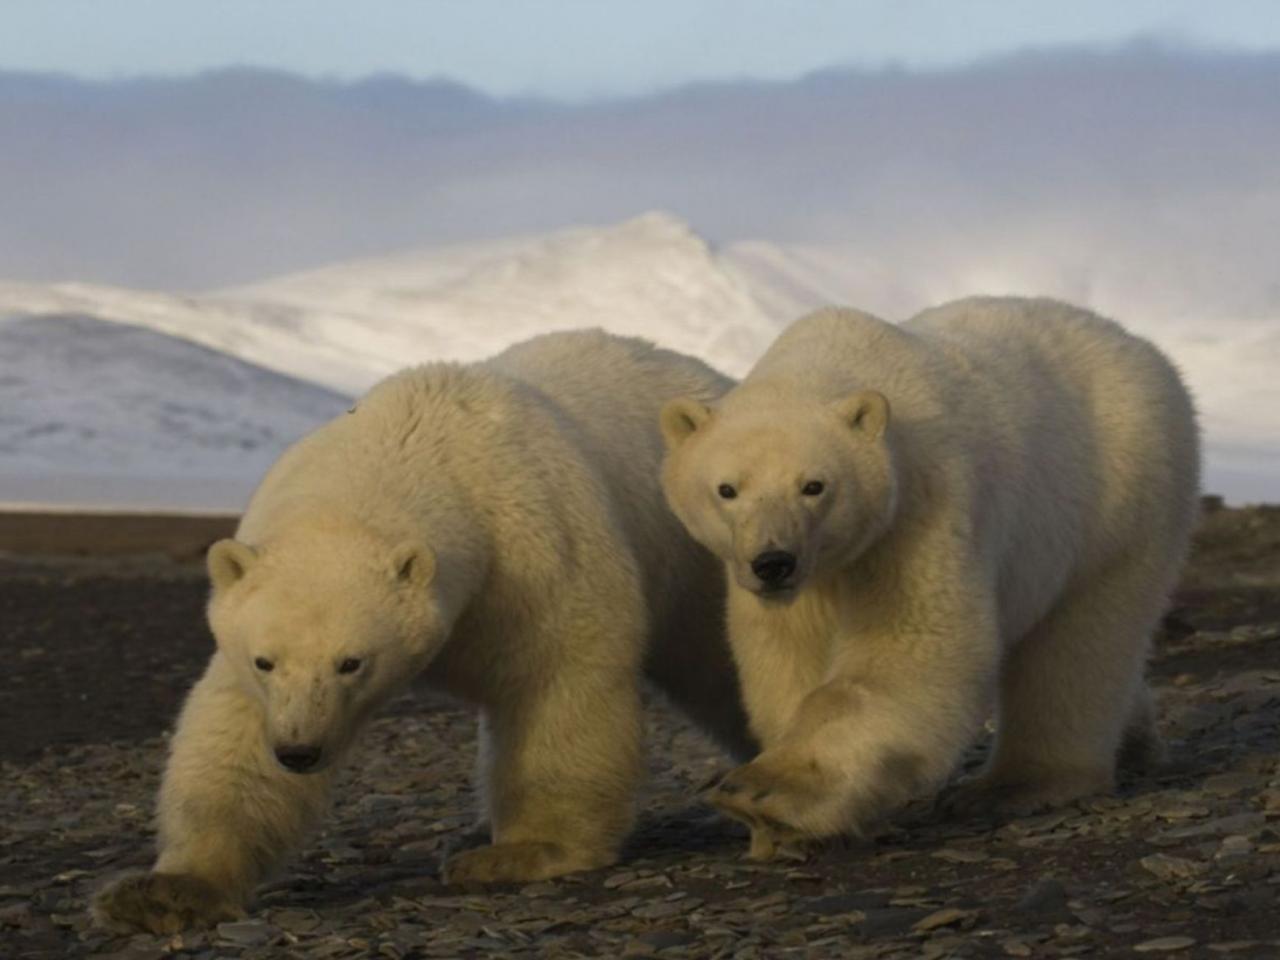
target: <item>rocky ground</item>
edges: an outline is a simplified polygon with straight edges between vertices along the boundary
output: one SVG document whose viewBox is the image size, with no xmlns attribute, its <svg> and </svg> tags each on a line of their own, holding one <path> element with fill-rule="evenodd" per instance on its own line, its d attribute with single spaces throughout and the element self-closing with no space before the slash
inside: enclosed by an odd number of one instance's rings
<svg viewBox="0 0 1280 960">
<path fill-rule="evenodd" d="M 1046 815 L 1004 823 L 948 821 L 924 808 L 909 811 L 875 840 L 829 848 L 807 862 L 761 865 L 744 862 L 745 834 L 695 802 L 696 788 L 722 763 L 708 743 L 660 704 L 651 711 L 652 778 L 640 826 L 621 864 L 596 873 L 485 893 L 447 889 L 436 879 L 441 854 L 468 832 L 473 718 L 456 707 L 408 697 L 375 724 L 344 785 L 327 828 L 260 897 L 249 919 L 171 938 L 110 938 L 89 926 L 84 904 L 104 876 L 148 862 L 152 804 L 165 749 L 164 730 L 212 644 L 202 624 L 203 584 L 197 570 L 166 562 L 0 562 L 0 650 L 0 957 L 387 957 L 946 957 L 1280 957 L 1280 508 L 1212 511 L 1200 531 L 1195 559 L 1159 639 L 1151 668 L 1174 761 L 1162 775 L 1126 782 L 1118 796 L 1098 798 Z"/>
</svg>

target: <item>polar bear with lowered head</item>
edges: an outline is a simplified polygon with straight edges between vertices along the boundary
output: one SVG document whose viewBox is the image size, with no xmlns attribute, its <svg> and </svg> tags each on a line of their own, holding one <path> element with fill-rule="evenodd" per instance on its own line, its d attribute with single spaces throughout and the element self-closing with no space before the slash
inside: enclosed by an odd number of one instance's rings
<svg viewBox="0 0 1280 960">
<path fill-rule="evenodd" d="M 1198 436 L 1191 402 L 1173 367 L 1153 346 L 1092 313 L 1050 300 L 978 298 L 949 303 L 896 326 L 854 310 L 821 310 L 785 330 L 743 382 L 714 405 L 678 398 L 661 415 L 669 448 L 663 479 L 668 501 L 694 537 L 723 559 L 729 574 L 729 631 L 751 723 L 763 752 L 708 791 L 712 803 L 753 827 L 752 853 L 763 858 L 804 839 L 854 832 L 947 777 L 995 702 L 998 731 L 989 767 L 953 797 L 956 806 L 1016 811 L 1061 803 L 1112 787 L 1119 753 L 1150 759 L 1160 752 L 1143 672 L 1148 643 L 1185 556 L 1197 505 Z"/>
<path fill-rule="evenodd" d="M 481 771 L 492 843 L 457 855 L 445 865 L 447 881 L 530 881 L 614 862 L 629 827 L 642 762 L 640 685 L 643 671 L 741 760 L 753 751 L 724 634 L 724 578 L 718 561 L 690 539 L 664 504 L 658 478 L 663 446 L 657 419 L 663 401 L 687 392 L 708 401 L 732 384 L 701 363 L 643 342 L 592 331 L 540 336 L 476 366 L 431 365 L 402 372 L 373 388 L 350 413 L 326 424 L 285 452 L 256 491 L 234 538 L 214 544 L 207 560 L 213 588 L 207 613 L 218 648 L 181 712 L 158 802 L 159 854 L 152 872 L 123 877 L 99 893 L 93 908 L 98 921 L 114 929 L 165 932 L 239 915 L 254 887 L 297 847 L 323 814 L 336 768 L 369 715 L 417 674 L 479 706 L 482 716 Z"/>
</svg>

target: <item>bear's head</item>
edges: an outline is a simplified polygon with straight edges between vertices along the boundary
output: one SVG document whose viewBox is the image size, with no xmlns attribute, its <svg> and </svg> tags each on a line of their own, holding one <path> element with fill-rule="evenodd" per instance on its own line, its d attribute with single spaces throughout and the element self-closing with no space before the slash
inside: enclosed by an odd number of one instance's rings
<svg viewBox="0 0 1280 960">
<path fill-rule="evenodd" d="M 692 536 L 727 563 L 734 580 L 743 588 L 769 599 L 787 600 L 811 577 L 847 566 L 887 529 L 895 507 L 896 487 L 889 438 L 889 404 L 882 394 L 867 389 L 830 404 L 766 390 L 717 410 L 689 397 L 670 401 L 661 412 L 661 427 L 667 447 L 662 484 L 669 504 Z"/>
<path fill-rule="evenodd" d="M 370 712 L 424 668 L 446 640 L 452 622 L 446 599 L 440 595 L 436 553 L 424 542 L 392 542 L 362 526 L 326 524 L 292 528 L 258 548 L 233 539 L 220 540 L 210 548 L 207 559 L 212 591 L 207 614 L 221 655 L 230 662 L 242 687 L 256 697 L 263 707 L 265 744 L 282 767 L 297 773 L 323 771 L 344 750 Z"/>
</svg>

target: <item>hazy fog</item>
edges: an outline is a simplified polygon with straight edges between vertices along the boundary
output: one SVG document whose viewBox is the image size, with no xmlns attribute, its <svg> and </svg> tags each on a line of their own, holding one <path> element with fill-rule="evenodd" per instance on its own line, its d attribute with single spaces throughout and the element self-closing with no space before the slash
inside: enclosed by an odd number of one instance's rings
<svg viewBox="0 0 1280 960">
<path fill-rule="evenodd" d="M 842 244 L 904 274 L 969 271 L 973 283 L 997 287 L 1012 273 L 1084 300 L 1118 284 L 1151 306 L 1257 316 L 1280 304 L 1280 55 L 1200 55 L 1138 45 L 1118 53 L 1073 52 L 1029 54 L 931 74 L 830 72 L 793 84 L 702 87 L 645 99 L 575 107 L 491 100 L 456 86 L 382 78 L 351 85 L 324 84 L 259 72 L 228 72 L 181 80 L 146 80 L 101 84 L 0 73 L 0 277 L 34 280 L 76 279 L 168 288 L 206 288 L 336 259 L 408 246 L 615 220 L 652 208 L 673 210 L 715 241 L 748 238 Z"/>
</svg>

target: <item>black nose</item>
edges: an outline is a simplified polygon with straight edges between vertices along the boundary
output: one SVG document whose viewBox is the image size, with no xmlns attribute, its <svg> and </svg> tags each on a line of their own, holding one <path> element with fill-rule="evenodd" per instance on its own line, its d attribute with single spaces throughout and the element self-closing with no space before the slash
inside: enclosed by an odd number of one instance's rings
<svg viewBox="0 0 1280 960">
<path fill-rule="evenodd" d="M 790 552 L 774 550 L 761 553 L 752 560 L 751 568 L 756 577 L 764 583 L 771 584 L 778 584 L 786 580 L 794 571 L 796 567 L 796 556 Z"/>
<path fill-rule="evenodd" d="M 276 757 L 281 765 L 294 772 L 304 772 L 314 767 L 320 758 L 321 750 L 318 746 L 296 745 L 277 747 L 275 753 Z"/>
</svg>

